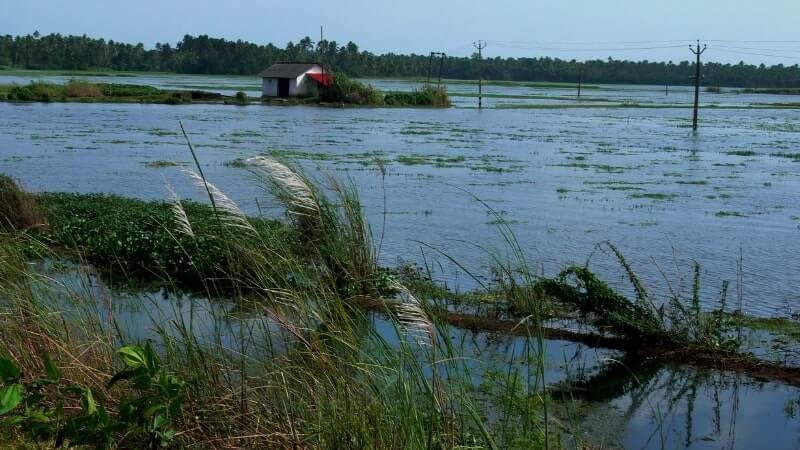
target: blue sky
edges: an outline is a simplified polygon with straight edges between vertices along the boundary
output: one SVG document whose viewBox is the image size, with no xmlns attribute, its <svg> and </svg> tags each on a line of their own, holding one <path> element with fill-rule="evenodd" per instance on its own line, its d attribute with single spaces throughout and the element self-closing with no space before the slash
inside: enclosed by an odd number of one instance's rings
<svg viewBox="0 0 800 450">
<path fill-rule="evenodd" d="M 342 43 L 352 40 L 362 48 L 376 52 L 423 53 L 442 51 L 454 55 L 468 55 L 472 50 L 471 43 L 479 38 L 488 41 L 486 56 L 555 56 L 568 59 L 614 58 L 680 61 L 691 57 L 687 45 L 697 39 L 708 40 L 710 49 L 705 56 L 708 60 L 724 62 L 778 63 L 791 64 L 800 63 L 799 1 L 795 0 L 744 1 L 740 0 L 562 0 L 539 1 L 523 0 L 462 1 L 420 0 L 369 1 L 365 0 L 308 0 L 296 1 L 252 0 L 138 0 L 131 2 L 108 0 L 0 0 L 0 34 L 26 34 L 38 30 L 43 33 L 83 34 L 128 42 L 141 42 L 150 48 L 157 42 L 176 42 L 185 34 L 198 34 L 282 45 L 308 35 L 317 40 L 320 25 L 324 25 L 326 38 Z"/>
</svg>

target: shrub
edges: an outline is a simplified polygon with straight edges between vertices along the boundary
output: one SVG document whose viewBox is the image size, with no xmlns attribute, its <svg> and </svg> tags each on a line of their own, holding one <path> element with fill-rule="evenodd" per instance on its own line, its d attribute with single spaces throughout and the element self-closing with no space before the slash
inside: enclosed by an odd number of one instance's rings
<svg viewBox="0 0 800 450">
<path fill-rule="evenodd" d="M 425 86 L 424 88 L 410 92 L 397 92 L 387 93 L 384 100 L 386 105 L 401 106 L 405 105 L 422 106 L 449 106 L 450 102 L 445 88 L 435 88 L 431 86 Z"/>
<path fill-rule="evenodd" d="M 63 96 L 64 92 L 64 87 L 62 86 L 48 83 L 38 82 L 33 82 L 27 86 L 34 93 L 35 101 L 48 102 L 55 98 Z"/>
<path fill-rule="evenodd" d="M 99 85 L 85 81 L 79 80 L 71 80 L 65 85 L 64 94 L 68 97 L 99 97 L 103 95 L 102 89 Z"/>
<path fill-rule="evenodd" d="M 20 189 L 13 179 L 5 175 L 0 174 L 0 230 L 10 231 L 26 229 L 38 225 L 43 224 L 44 220 L 33 197 L 29 194 Z"/>
<path fill-rule="evenodd" d="M 8 100 L 16 101 L 31 102 L 36 100 L 35 95 L 32 90 L 27 87 L 19 86 L 13 86 L 7 96 Z"/>
<path fill-rule="evenodd" d="M 238 91 L 235 95 L 235 101 L 240 104 L 247 104 L 248 102 L 248 98 L 246 94 L 242 91 Z"/>
<path fill-rule="evenodd" d="M 160 90 L 151 86 L 124 84 L 115 84 L 106 84 L 102 85 L 102 91 L 103 95 L 113 97 L 125 97 L 140 96 L 157 95 L 162 93 Z"/>
<path fill-rule="evenodd" d="M 365 105 L 379 105 L 383 104 L 383 96 L 379 91 L 370 85 L 365 85 L 358 81 L 350 79 L 341 73 L 334 73 L 332 85 L 322 89 L 320 93 L 320 99 L 325 102 Z"/>
<path fill-rule="evenodd" d="M 66 386 L 61 371 L 45 352 L 42 356 L 43 376 L 27 381 L 23 372 L 13 361 L 0 357 L 0 382 L 3 386 L 0 392 L 0 421 L 5 427 L 16 428 L 34 442 L 53 441 L 54 447 L 87 445 L 102 448 L 126 447 L 132 445 L 141 448 L 166 447 L 177 433 L 172 427 L 173 422 L 180 417 L 186 389 L 185 383 L 163 368 L 158 357 L 149 344 L 143 348 L 136 346 L 121 347 L 118 352 L 127 367 L 113 376 L 107 387 L 128 380 L 127 386 L 132 395 L 124 395 L 115 414 L 95 398 L 91 388 L 74 384 Z"/>
</svg>

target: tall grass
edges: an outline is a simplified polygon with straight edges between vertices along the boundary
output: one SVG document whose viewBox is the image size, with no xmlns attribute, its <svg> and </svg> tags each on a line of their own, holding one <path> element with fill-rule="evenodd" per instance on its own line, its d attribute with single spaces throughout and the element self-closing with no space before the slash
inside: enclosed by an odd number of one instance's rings
<svg viewBox="0 0 800 450">
<path fill-rule="evenodd" d="M 40 211 L 36 201 L 32 195 L 22 190 L 13 179 L 0 173 L 0 231 L 7 231 L 22 230 L 33 227 L 44 225 L 44 218 Z"/>
<path fill-rule="evenodd" d="M 285 223 L 297 240 L 255 231 L 259 227 L 242 215 L 236 205 L 202 175 L 194 177 L 215 205 L 220 258 L 230 261 L 219 265 L 215 278 L 226 278 L 232 309 L 191 307 L 189 311 L 153 312 L 146 328 L 165 365 L 188 383 L 185 407 L 177 423 L 176 445 L 206 447 L 346 448 L 452 448 L 464 446 L 497 447 L 504 437 L 495 435 L 483 419 L 484 409 L 475 399 L 458 350 L 446 329 L 431 318 L 426 304 L 377 265 L 375 251 L 356 191 L 351 185 L 330 178 L 324 188 L 285 162 L 263 159 L 253 161 L 267 189 L 285 208 Z M 24 264 L 27 248 L 39 244 L 27 233 L 0 234 L 0 269 L 3 284 L 0 299 L 0 354 L 14 360 L 26 374 L 37 373 L 42 348 L 55 356 L 56 364 L 69 374 L 64 381 L 92 388 L 106 403 L 112 415 L 122 392 L 105 386 L 118 367 L 113 351 L 130 340 L 114 315 L 115 293 L 96 288 L 88 277 L 77 276 L 78 285 L 66 283 Z M 162 207 L 176 219 L 160 221 L 180 248 L 191 240 L 202 240 L 202 227 L 179 198 Z M 362 307 L 366 301 L 378 306 L 379 316 Z M 18 440 L 20 429 L 0 431 Z M 197 332 L 201 315 L 205 316 L 204 333 Z M 216 280 L 208 279 L 207 293 L 217 292 L 211 286 Z M 59 258 L 43 249 L 46 260 Z"/>
</svg>

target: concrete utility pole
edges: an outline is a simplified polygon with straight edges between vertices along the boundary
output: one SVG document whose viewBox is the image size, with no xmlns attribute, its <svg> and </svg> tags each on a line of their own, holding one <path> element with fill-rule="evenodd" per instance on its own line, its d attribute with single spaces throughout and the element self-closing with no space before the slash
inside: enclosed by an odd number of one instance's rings
<svg viewBox="0 0 800 450">
<path fill-rule="evenodd" d="M 435 52 L 431 51 L 429 58 L 429 65 L 427 73 L 427 86 L 431 86 L 431 77 L 433 60 L 435 56 L 440 56 L 441 59 L 440 62 L 438 74 L 438 83 L 437 88 L 441 83 L 441 76 L 443 61 L 446 53 L 439 52 Z"/>
<path fill-rule="evenodd" d="M 486 48 L 486 43 L 479 40 L 477 43 L 473 43 L 473 45 L 478 51 L 478 63 L 479 87 L 478 106 L 480 110 L 482 107 L 482 49 Z"/>
<path fill-rule="evenodd" d="M 441 87 L 441 83 L 443 64 L 444 60 L 446 56 L 446 54 L 442 52 L 439 53 L 440 57 L 440 61 L 438 77 L 437 85 L 437 89 L 438 91 Z"/>
<path fill-rule="evenodd" d="M 695 76 L 693 77 L 695 82 L 694 107 L 693 114 L 693 130 L 696 131 L 698 127 L 699 92 L 701 76 L 701 62 L 700 58 L 702 54 L 708 48 L 705 44 L 701 50 L 699 40 L 698 39 L 695 50 L 690 44 L 689 49 L 696 55 Z"/>
<path fill-rule="evenodd" d="M 579 74 L 577 90 L 577 96 L 579 99 L 581 95 L 582 75 L 583 70 L 581 67 L 579 70 Z"/>
<path fill-rule="evenodd" d="M 429 60 L 429 64 L 427 72 L 427 80 L 426 84 L 430 87 L 430 82 L 432 66 L 434 56 L 436 52 L 430 52 Z"/>
</svg>

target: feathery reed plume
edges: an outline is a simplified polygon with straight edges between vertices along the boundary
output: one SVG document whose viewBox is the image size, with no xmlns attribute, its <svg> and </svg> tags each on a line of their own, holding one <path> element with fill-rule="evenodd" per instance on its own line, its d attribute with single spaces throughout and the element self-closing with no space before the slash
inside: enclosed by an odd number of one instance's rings
<svg viewBox="0 0 800 450">
<path fill-rule="evenodd" d="M 421 302 L 404 286 L 400 283 L 395 281 L 390 286 L 397 291 L 404 297 L 403 302 L 394 307 L 395 312 L 407 335 L 411 336 L 416 340 L 418 344 L 431 346 L 435 345 L 435 328 L 433 323 L 422 307 Z"/>
<path fill-rule="evenodd" d="M 211 183 L 204 180 L 202 176 L 190 169 L 184 169 L 184 173 L 191 177 L 196 185 L 207 190 L 212 197 L 218 211 L 221 212 L 220 217 L 223 223 L 235 227 L 247 230 L 255 233 L 255 230 L 245 215 L 233 201 L 217 187 Z"/>
<path fill-rule="evenodd" d="M 169 183 L 166 183 L 166 188 L 172 199 L 172 211 L 175 219 L 177 231 L 193 238 L 195 237 L 195 235 L 188 217 L 179 197 L 173 188 Z"/>
<path fill-rule="evenodd" d="M 318 213 L 320 208 L 313 191 L 305 181 L 294 171 L 286 165 L 270 157 L 259 156 L 259 157 L 248 158 L 247 162 L 260 169 L 268 175 L 273 182 L 289 196 L 291 197 L 291 205 L 298 209 L 290 212 L 296 214 L 304 214 L 308 215 L 309 212 Z"/>
</svg>

